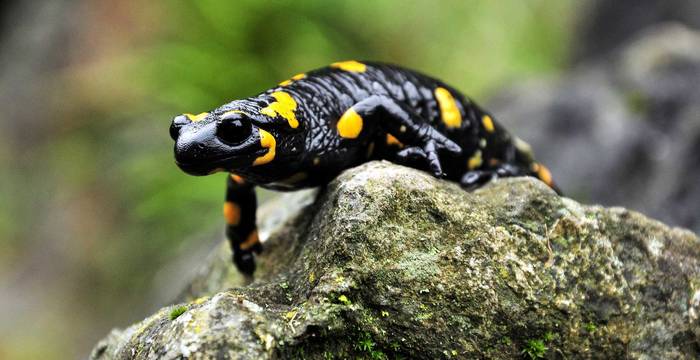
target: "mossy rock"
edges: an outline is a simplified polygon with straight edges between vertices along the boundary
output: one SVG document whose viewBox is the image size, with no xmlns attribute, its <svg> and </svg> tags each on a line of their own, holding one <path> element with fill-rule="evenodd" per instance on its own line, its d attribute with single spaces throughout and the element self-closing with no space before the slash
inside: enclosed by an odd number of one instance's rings
<svg viewBox="0 0 700 360">
<path fill-rule="evenodd" d="M 424 173 L 385 162 L 372 162 L 345 172 L 314 197 L 308 192 L 285 199 L 286 204 L 310 203 L 281 217 L 266 243 L 255 282 L 244 286 L 230 263 L 230 252 L 223 243 L 177 303 L 126 329 L 114 331 L 94 348 L 91 359 L 224 358 L 392 359 L 397 358 L 626 358 L 697 358 L 700 354 L 700 240 L 689 231 L 670 227 L 626 209 L 582 205 L 560 197 L 535 178 L 500 179 L 472 192 Z M 279 201 L 260 211 L 272 218 Z"/>
</svg>

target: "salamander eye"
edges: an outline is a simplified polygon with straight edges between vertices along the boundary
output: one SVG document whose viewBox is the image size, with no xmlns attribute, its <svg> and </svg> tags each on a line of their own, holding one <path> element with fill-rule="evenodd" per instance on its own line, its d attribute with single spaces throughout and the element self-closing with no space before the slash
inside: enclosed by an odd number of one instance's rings
<svg viewBox="0 0 700 360">
<path fill-rule="evenodd" d="M 248 138 L 251 135 L 252 129 L 250 122 L 245 119 L 239 118 L 234 118 L 232 119 L 224 119 L 218 124 L 217 131 L 217 136 L 224 142 L 230 144 L 237 144 L 242 142 Z"/>
</svg>

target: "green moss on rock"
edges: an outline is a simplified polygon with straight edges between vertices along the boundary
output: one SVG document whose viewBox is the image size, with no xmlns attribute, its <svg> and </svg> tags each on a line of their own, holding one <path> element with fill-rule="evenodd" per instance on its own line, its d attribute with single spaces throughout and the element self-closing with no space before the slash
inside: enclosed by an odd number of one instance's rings
<svg viewBox="0 0 700 360">
<path fill-rule="evenodd" d="M 174 308 L 173 308 L 170 313 L 170 319 L 173 320 L 174 320 L 187 311 L 187 307 L 185 306 L 178 306 Z"/>
</svg>

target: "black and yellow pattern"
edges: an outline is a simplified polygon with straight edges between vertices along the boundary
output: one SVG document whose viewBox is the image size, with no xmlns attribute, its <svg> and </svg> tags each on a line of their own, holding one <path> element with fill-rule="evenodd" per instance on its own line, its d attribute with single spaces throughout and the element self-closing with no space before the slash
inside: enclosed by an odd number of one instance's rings
<svg viewBox="0 0 700 360">
<path fill-rule="evenodd" d="M 227 235 L 234 251 L 234 262 L 242 272 L 250 274 L 254 271 L 253 253 L 262 249 L 255 227 L 255 185 L 277 190 L 291 190 L 322 185 L 330 181 L 343 170 L 374 159 L 383 159 L 430 172 L 435 176 L 458 182 L 465 188 L 472 188 L 497 177 L 514 176 L 535 176 L 556 190 L 548 169 L 534 160 L 527 145 L 507 133 L 493 117 L 449 85 L 420 73 L 390 65 L 372 62 L 342 61 L 320 69 L 295 75 L 258 96 L 231 102 L 209 112 L 179 115 L 173 120 L 170 131 L 175 142 L 175 159 L 180 168 L 193 175 L 205 175 L 220 171 L 235 173 L 229 177 L 224 213 L 227 224 Z"/>
</svg>

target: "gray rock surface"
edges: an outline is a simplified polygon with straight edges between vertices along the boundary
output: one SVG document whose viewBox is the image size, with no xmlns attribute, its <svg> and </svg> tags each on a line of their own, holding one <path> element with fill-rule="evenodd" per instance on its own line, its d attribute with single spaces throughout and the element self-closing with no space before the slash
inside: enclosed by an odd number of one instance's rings
<svg viewBox="0 0 700 360">
<path fill-rule="evenodd" d="M 575 62 L 586 61 L 603 58 L 622 44 L 632 39 L 641 31 L 662 23 L 671 22 L 676 22 L 696 29 L 700 28 L 700 2 L 696 0 L 590 0 L 579 3 L 582 8 L 584 15 L 579 17 L 579 22 L 573 49 L 573 57 Z"/>
<path fill-rule="evenodd" d="M 256 281 L 244 287 L 230 264 L 230 254 L 224 244 L 212 254 L 211 260 L 183 295 L 181 303 L 163 308 L 143 321 L 122 330 L 115 330 L 94 348 L 91 359 L 258 358 L 513 358 L 517 357 L 578 358 L 697 358 L 700 354 L 700 239 L 689 231 L 669 227 L 626 209 L 583 205 L 558 196 L 534 178 L 501 179 L 471 193 L 419 171 L 382 162 L 374 162 L 349 170 L 329 185 L 314 202 L 311 193 L 294 194 L 285 203 L 312 203 L 301 211 L 278 217 L 268 240 Z M 273 203 L 260 212 L 274 215 L 280 203 Z"/>
<path fill-rule="evenodd" d="M 591 63 L 580 66 L 560 79 L 544 79 L 517 84 L 496 96 L 489 107 L 499 120 L 515 133 L 533 146 L 538 159 L 550 167 L 558 184 L 568 196 L 585 202 L 621 206 L 634 209 L 673 225 L 688 227 L 696 232 L 700 231 L 700 34 L 678 25 L 666 25 L 647 30 L 604 63 Z"/>
</svg>

